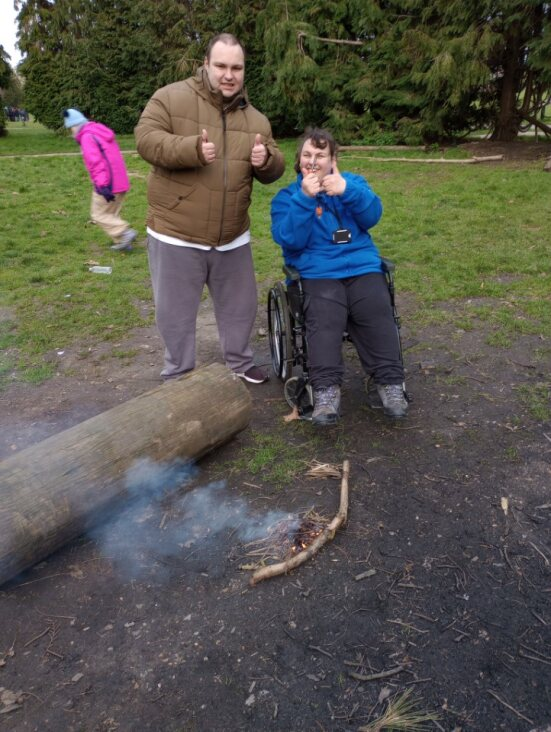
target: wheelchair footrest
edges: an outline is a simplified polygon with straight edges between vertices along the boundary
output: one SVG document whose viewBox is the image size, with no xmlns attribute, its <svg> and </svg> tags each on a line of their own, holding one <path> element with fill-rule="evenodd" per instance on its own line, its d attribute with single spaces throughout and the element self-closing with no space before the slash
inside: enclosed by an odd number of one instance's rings
<svg viewBox="0 0 551 732">
<path fill-rule="evenodd" d="M 300 419 L 311 420 L 313 409 L 313 397 L 312 388 L 308 382 L 304 377 L 292 377 L 285 382 L 284 390 L 285 399 L 290 406 L 297 409 L 298 413 Z"/>
</svg>

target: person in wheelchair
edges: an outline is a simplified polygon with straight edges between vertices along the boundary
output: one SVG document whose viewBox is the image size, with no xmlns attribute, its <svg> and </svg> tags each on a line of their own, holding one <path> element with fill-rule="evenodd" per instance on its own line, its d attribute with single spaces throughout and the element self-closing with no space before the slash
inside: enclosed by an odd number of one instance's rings
<svg viewBox="0 0 551 732">
<path fill-rule="evenodd" d="M 317 425 L 335 424 L 340 416 L 341 387 L 344 371 L 342 352 L 343 333 L 347 332 L 356 349 L 366 374 L 373 379 L 386 417 L 405 418 L 408 408 L 404 385 L 404 373 L 399 339 L 381 257 L 369 233 L 382 217 L 382 203 L 362 176 L 339 171 L 337 160 L 337 145 L 331 133 L 324 129 L 308 128 L 299 142 L 295 161 L 296 181 L 276 194 L 271 204 L 272 236 L 282 249 L 285 263 L 299 270 L 304 296 L 304 313 L 310 377 L 314 401 L 312 422 Z"/>
</svg>

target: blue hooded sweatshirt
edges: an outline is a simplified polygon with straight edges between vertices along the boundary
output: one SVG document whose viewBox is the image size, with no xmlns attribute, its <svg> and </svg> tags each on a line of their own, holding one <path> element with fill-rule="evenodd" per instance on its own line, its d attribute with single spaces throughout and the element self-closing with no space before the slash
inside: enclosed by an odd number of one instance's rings
<svg viewBox="0 0 551 732">
<path fill-rule="evenodd" d="M 312 198 L 303 193 L 301 186 L 303 176 L 299 173 L 296 181 L 281 191 L 273 198 L 271 206 L 272 230 L 273 239 L 282 247 L 285 262 L 297 268 L 301 276 L 306 279 L 338 279 L 382 271 L 380 255 L 368 232 L 382 217 L 382 205 L 380 199 L 371 189 L 363 177 L 349 173 L 341 174 L 347 184 L 342 196 L 329 196 L 324 193 Z M 351 233 L 351 242 L 344 244 L 333 244 L 333 231 L 347 228 Z"/>
</svg>

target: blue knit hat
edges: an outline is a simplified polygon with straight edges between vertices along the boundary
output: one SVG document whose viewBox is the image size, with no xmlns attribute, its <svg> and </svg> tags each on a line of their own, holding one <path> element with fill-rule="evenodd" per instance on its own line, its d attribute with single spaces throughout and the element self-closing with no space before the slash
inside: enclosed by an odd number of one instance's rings
<svg viewBox="0 0 551 732">
<path fill-rule="evenodd" d="M 84 124 L 89 121 L 79 110 L 75 109 L 67 109 L 63 112 L 64 118 L 64 125 L 67 129 L 75 126 Z"/>
</svg>

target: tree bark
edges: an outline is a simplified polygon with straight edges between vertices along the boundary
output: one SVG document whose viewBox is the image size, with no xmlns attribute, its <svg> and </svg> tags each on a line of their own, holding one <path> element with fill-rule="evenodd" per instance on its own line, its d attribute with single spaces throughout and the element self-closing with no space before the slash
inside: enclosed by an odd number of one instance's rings
<svg viewBox="0 0 551 732">
<path fill-rule="evenodd" d="M 517 138 L 521 119 L 517 107 L 517 96 L 521 79 L 522 63 L 521 49 L 523 46 L 521 38 L 521 26 L 518 20 L 512 23 L 507 33 L 505 48 L 503 52 L 503 76 L 501 80 L 501 90 L 499 102 L 499 110 L 491 140 L 499 142 L 510 142 Z"/>
<path fill-rule="evenodd" d="M 511 26 L 507 35 L 507 40 L 503 55 L 503 76 L 501 80 L 501 88 L 499 109 L 494 130 L 491 139 L 495 141 L 508 142 L 515 140 L 518 135 L 520 119 L 516 105 L 518 86 L 520 81 L 521 53 L 520 25 L 517 20 Z"/>
<path fill-rule="evenodd" d="M 115 506 L 128 499 L 127 474 L 139 458 L 148 458 L 156 463 L 169 464 L 177 460 L 193 461 L 222 444 L 248 425 L 252 402 L 249 392 L 241 380 L 220 364 L 212 364 L 172 381 L 26 449 L 0 463 L 0 585 L 81 534 Z"/>
</svg>

